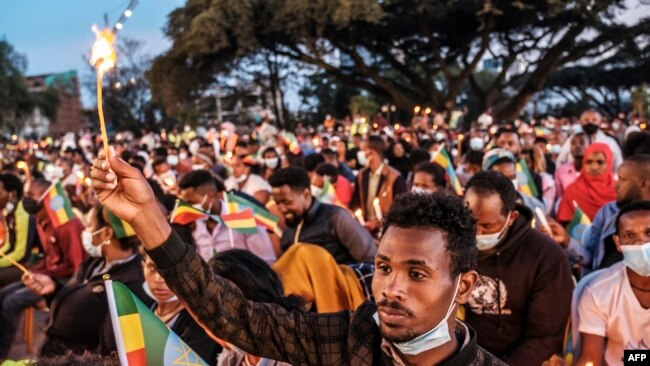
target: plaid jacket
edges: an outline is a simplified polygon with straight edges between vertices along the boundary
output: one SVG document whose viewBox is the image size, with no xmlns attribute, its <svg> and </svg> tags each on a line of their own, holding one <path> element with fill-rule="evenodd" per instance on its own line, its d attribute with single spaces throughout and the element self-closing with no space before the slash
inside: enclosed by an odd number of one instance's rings
<svg viewBox="0 0 650 366">
<path fill-rule="evenodd" d="M 354 312 L 347 311 L 329 314 L 290 312 L 278 305 L 247 301 L 241 292 L 233 283 L 212 273 L 208 266 L 192 248 L 183 242 L 174 231 L 167 242 L 148 252 L 171 290 L 183 301 L 198 320 L 216 336 L 229 342 L 251 354 L 297 365 L 395 365 L 393 359 L 382 350 L 379 329 L 372 316 L 376 311 L 375 305 L 367 301 Z M 476 333 L 470 330 L 470 341 L 451 359 L 444 365 L 506 365 L 476 345 Z"/>
</svg>

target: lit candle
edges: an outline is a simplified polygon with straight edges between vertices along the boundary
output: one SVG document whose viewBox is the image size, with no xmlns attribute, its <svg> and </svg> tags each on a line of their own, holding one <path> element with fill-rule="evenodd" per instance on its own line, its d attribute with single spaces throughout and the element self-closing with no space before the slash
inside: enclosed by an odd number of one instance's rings
<svg viewBox="0 0 650 366">
<path fill-rule="evenodd" d="M 431 108 L 427 107 L 425 110 L 425 114 L 427 114 L 427 115 L 431 113 Z"/>
<path fill-rule="evenodd" d="M 375 213 L 376 218 L 381 221 L 383 219 L 379 201 L 379 198 L 375 198 L 373 201 L 373 206 Z"/>
<path fill-rule="evenodd" d="M 419 113 L 421 108 L 419 107 L 421 106 L 415 106 L 414 109 L 414 114 L 418 114 Z"/>
<path fill-rule="evenodd" d="M 355 216 L 361 225 L 365 225 L 365 221 L 363 217 L 363 213 L 361 209 L 357 209 L 354 214 L 355 214 Z"/>
</svg>

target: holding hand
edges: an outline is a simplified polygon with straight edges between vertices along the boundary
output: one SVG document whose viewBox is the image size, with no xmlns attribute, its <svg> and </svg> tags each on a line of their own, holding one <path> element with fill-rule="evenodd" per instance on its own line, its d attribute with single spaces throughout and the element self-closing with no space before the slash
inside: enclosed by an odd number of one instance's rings
<svg viewBox="0 0 650 366">
<path fill-rule="evenodd" d="M 570 239 L 569 235 L 565 228 L 561 224 L 556 221 L 552 219 L 548 219 L 548 223 L 552 232 L 548 232 L 542 225 L 539 230 L 549 236 L 560 245 L 565 248 L 568 246 Z"/>
<path fill-rule="evenodd" d="M 104 151 L 100 152 L 97 159 L 93 162 L 93 167 L 91 171 L 92 185 L 100 202 L 114 214 L 131 225 L 145 247 L 151 249 L 165 242 L 170 236 L 171 228 L 159 206 L 148 182 L 138 169 L 130 165 L 115 155 L 115 150 L 111 147 L 107 159 Z"/>
<path fill-rule="evenodd" d="M 32 291 L 38 295 L 43 296 L 48 295 L 54 293 L 56 288 L 56 284 L 52 278 L 46 275 L 37 273 L 28 272 L 24 273 L 21 279 L 24 285 Z"/>
</svg>

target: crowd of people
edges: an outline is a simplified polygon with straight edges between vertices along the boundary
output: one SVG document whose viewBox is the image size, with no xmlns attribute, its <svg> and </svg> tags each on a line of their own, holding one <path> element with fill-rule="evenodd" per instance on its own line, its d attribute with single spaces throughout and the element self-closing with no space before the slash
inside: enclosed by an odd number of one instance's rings
<svg viewBox="0 0 650 366">
<path fill-rule="evenodd" d="M 577 117 L 497 122 L 486 112 L 466 131 L 438 114 L 416 113 L 408 125 L 390 124 L 384 117 L 328 119 L 320 126 L 281 130 L 268 119 L 249 127 L 227 123 L 194 129 L 116 133 L 105 153 L 100 136 L 89 132 L 70 133 L 59 138 L 27 139 L 16 136 L 2 145 L 0 183 L 0 365 L 11 365 L 9 358 L 23 312 L 30 307 L 48 312 L 45 339 L 37 354 L 41 364 L 112 364 L 118 362 L 104 279 L 122 282 L 209 365 L 305 365 L 338 364 L 365 365 L 623 365 L 623 350 L 650 349 L 650 132 L 623 117 L 607 119 L 594 109 Z M 232 216 L 254 211 L 254 228 L 233 227 Z"/>
</svg>

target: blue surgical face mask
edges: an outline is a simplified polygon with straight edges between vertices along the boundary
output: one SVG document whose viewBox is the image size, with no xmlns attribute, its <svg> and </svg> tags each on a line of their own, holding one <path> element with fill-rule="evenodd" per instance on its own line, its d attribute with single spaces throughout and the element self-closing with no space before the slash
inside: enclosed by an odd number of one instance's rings
<svg viewBox="0 0 650 366">
<path fill-rule="evenodd" d="M 624 257 L 623 261 L 628 268 L 640 275 L 646 277 L 650 277 L 650 241 L 641 245 L 622 245 L 621 250 Z"/>
<path fill-rule="evenodd" d="M 453 297 L 445 316 L 436 326 L 427 332 L 408 341 L 397 343 L 392 343 L 394 347 L 398 349 L 402 354 L 409 355 L 416 355 L 450 342 L 451 338 L 447 321 L 449 317 L 454 309 L 455 299 L 458 289 L 460 281 L 460 276 L 458 276 Z M 373 317 L 378 325 L 380 324 L 380 319 L 378 313 L 375 313 Z"/>
</svg>

